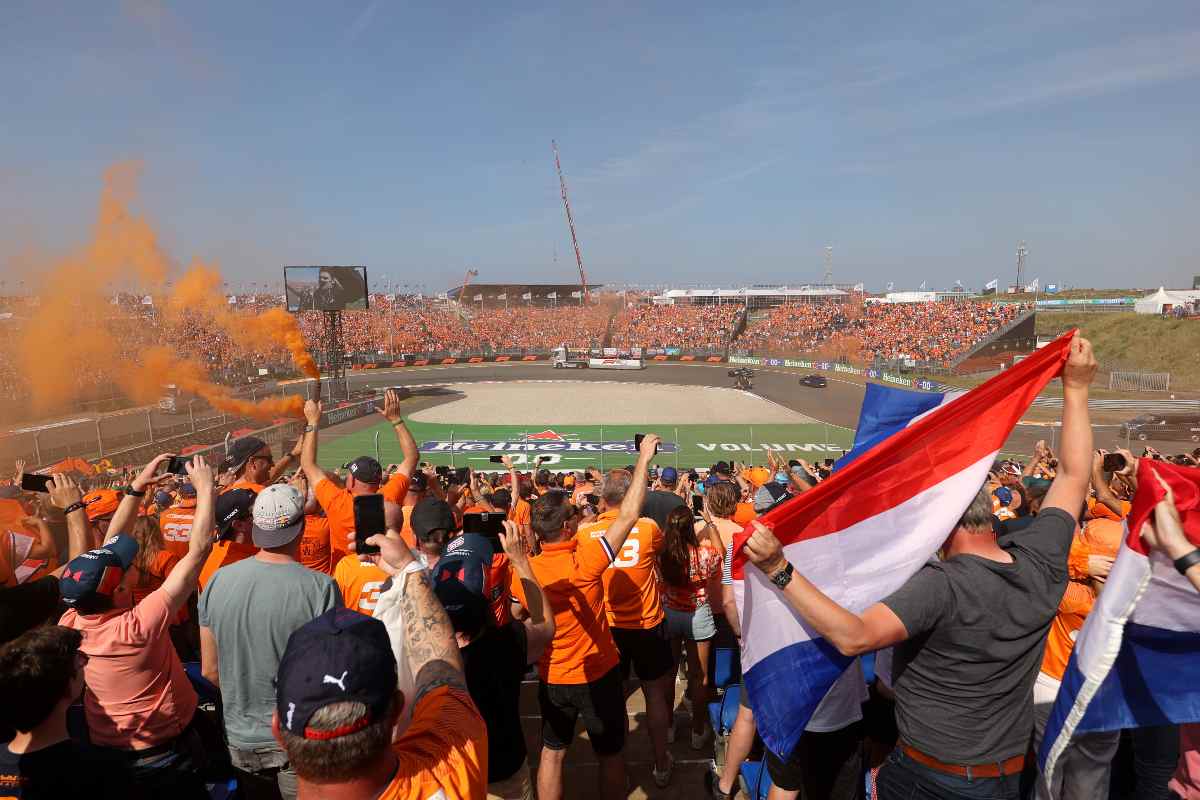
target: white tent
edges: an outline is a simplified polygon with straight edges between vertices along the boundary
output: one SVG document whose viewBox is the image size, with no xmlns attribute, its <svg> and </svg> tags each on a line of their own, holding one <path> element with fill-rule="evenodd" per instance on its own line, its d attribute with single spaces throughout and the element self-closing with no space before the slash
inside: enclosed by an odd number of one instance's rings
<svg viewBox="0 0 1200 800">
<path fill-rule="evenodd" d="M 1165 306 L 1173 307 L 1184 305 L 1188 302 L 1189 298 L 1170 292 L 1161 287 L 1156 292 L 1135 302 L 1135 311 L 1139 314 L 1161 314 Z"/>
</svg>

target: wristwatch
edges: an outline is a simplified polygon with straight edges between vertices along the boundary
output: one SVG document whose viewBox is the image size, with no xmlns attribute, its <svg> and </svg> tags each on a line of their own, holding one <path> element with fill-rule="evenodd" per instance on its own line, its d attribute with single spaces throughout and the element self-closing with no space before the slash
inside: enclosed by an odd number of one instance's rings
<svg viewBox="0 0 1200 800">
<path fill-rule="evenodd" d="M 782 590 L 791 582 L 794 570 L 793 565 L 789 562 L 785 562 L 785 566 L 770 577 L 770 581 L 778 588 Z"/>
<path fill-rule="evenodd" d="M 304 427 L 303 433 L 316 432 L 318 428 L 313 424 L 309 424 Z"/>
</svg>

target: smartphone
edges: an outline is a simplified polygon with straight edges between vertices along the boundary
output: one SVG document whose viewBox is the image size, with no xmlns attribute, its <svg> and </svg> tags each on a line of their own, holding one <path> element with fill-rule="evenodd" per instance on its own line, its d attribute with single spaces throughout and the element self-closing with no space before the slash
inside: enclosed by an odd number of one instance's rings
<svg viewBox="0 0 1200 800">
<path fill-rule="evenodd" d="M 52 476 L 26 473 L 22 475 L 21 489 L 25 491 L 35 492 L 48 493 L 50 484 L 52 480 Z"/>
<path fill-rule="evenodd" d="M 493 455 L 489 457 L 489 463 L 502 464 L 503 462 L 503 455 Z"/>
<path fill-rule="evenodd" d="M 354 496 L 353 505 L 355 531 L 356 551 L 358 555 L 377 554 L 381 550 L 376 546 L 369 545 L 365 542 L 374 535 L 386 533 L 386 524 L 384 510 L 384 498 L 382 494 Z"/>
<path fill-rule="evenodd" d="M 598 507 L 600 500 L 599 495 L 594 493 L 589 493 L 584 495 L 586 502 L 594 507 Z"/>
<path fill-rule="evenodd" d="M 704 497 L 701 495 L 692 495 L 692 508 L 695 516 L 702 516 L 704 505 Z"/>
<path fill-rule="evenodd" d="M 634 450 L 640 452 L 642 442 L 645 436 L 642 432 L 634 435 Z M 656 446 L 656 453 L 660 452 L 661 448 L 661 443 Z"/>
<path fill-rule="evenodd" d="M 504 512 L 480 512 L 463 514 L 463 534 L 480 534 L 498 544 L 499 542 L 499 535 L 503 530 L 503 523 L 507 516 Z"/>
<path fill-rule="evenodd" d="M 186 475 L 187 473 L 185 466 L 190 459 L 185 456 L 171 456 L 166 463 L 164 474 Z"/>
<path fill-rule="evenodd" d="M 1108 453 L 1103 456 L 1102 465 L 1102 469 L 1106 472 L 1119 472 L 1125 468 L 1127 464 L 1125 456 L 1119 453 Z"/>
<path fill-rule="evenodd" d="M 449 466 L 443 465 L 439 465 L 435 467 L 435 474 L 442 476 L 449 474 L 450 470 Z"/>
<path fill-rule="evenodd" d="M 468 482 L 470 471 L 470 467 L 462 467 L 454 470 L 453 476 L 458 484 L 465 484 Z"/>
</svg>

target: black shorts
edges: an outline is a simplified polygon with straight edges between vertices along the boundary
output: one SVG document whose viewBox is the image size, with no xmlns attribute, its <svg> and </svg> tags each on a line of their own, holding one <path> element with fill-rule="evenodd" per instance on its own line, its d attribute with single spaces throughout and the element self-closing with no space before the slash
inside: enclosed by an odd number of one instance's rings
<svg viewBox="0 0 1200 800">
<path fill-rule="evenodd" d="M 622 751 L 625 740 L 627 723 L 625 699 L 619 668 L 614 668 L 597 680 L 583 684 L 549 684 L 543 681 L 539 682 L 538 698 L 543 722 L 542 733 L 544 746 L 552 750 L 565 750 L 573 740 L 577 720 L 581 715 L 593 750 L 599 756 L 614 755 Z"/>
<path fill-rule="evenodd" d="M 643 682 L 655 681 L 675 669 L 675 661 L 670 648 L 670 641 L 665 620 L 652 629 L 641 629 L 611 628 L 611 634 L 621 656 L 621 672 L 624 679 L 629 679 L 631 665 L 634 674 Z"/>
<path fill-rule="evenodd" d="M 766 764 L 772 783 L 785 791 L 800 791 L 802 798 L 828 798 L 832 800 L 853 800 L 860 797 L 863 789 L 862 766 L 862 726 L 858 721 L 845 728 L 830 732 L 804 732 L 788 760 L 784 761 L 766 749 Z"/>
</svg>

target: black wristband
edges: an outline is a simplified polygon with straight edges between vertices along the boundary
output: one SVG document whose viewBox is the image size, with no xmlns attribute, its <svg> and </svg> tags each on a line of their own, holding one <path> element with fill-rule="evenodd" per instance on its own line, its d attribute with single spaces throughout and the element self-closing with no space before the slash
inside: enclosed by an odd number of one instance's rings
<svg viewBox="0 0 1200 800">
<path fill-rule="evenodd" d="M 1197 548 L 1179 558 L 1174 560 L 1174 564 L 1175 568 L 1181 575 L 1185 575 L 1190 568 L 1200 563 L 1200 548 Z"/>
<path fill-rule="evenodd" d="M 86 504 L 81 501 L 71 504 L 63 509 L 64 516 L 68 515 L 76 511 L 86 509 Z"/>
<path fill-rule="evenodd" d="M 123 493 L 126 495 L 138 498 L 143 498 L 147 495 L 145 491 L 138 491 L 133 489 L 132 485 L 124 487 Z"/>
</svg>

